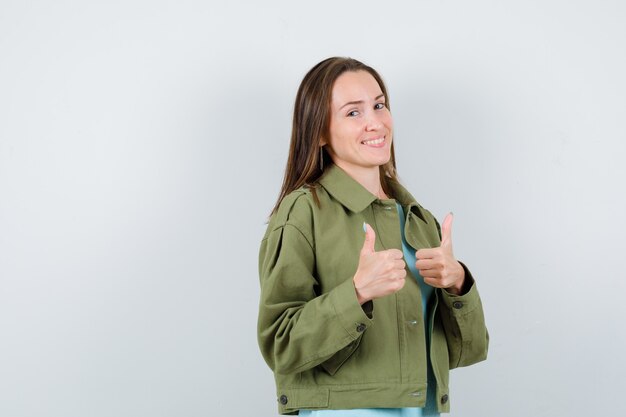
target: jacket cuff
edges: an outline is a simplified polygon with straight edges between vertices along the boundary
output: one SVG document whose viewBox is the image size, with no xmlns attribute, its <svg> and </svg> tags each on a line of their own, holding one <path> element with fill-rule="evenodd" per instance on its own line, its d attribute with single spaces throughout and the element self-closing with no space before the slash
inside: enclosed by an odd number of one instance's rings
<svg viewBox="0 0 626 417">
<path fill-rule="evenodd" d="M 468 268 L 463 263 L 459 262 L 462 266 L 465 272 L 465 279 L 464 288 L 469 288 L 463 295 L 455 295 L 442 288 L 441 292 L 443 296 L 441 298 L 445 306 L 455 315 L 463 315 L 468 313 L 481 306 L 480 298 L 477 290 L 475 281 Z"/>
<path fill-rule="evenodd" d="M 367 310 L 371 315 L 371 306 L 366 306 L 367 303 L 362 306 L 358 303 L 356 292 L 354 285 L 351 279 L 347 280 L 333 289 L 329 294 L 329 299 L 333 306 L 338 321 L 352 340 L 358 339 L 368 327 L 373 324 L 373 319 L 368 317 Z"/>
</svg>

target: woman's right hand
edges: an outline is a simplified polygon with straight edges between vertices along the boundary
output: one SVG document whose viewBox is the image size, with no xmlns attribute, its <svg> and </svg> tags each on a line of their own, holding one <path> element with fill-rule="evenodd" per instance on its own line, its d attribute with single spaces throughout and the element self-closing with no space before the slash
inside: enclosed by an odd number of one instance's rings
<svg viewBox="0 0 626 417">
<path fill-rule="evenodd" d="M 365 224 L 366 229 L 365 236 L 365 241 L 360 253 L 359 264 L 353 280 L 359 304 L 397 292 L 404 286 L 406 274 L 405 264 L 402 251 L 395 249 L 390 249 L 378 252 L 375 251 L 375 233 L 369 224 Z"/>
</svg>

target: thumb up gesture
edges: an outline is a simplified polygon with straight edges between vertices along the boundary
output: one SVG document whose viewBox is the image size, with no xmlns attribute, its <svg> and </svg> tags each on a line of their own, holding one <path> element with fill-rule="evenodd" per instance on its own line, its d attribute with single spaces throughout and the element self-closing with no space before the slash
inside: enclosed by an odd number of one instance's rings
<svg viewBox="0 0 626 417">
<path fill-rule="evenodd" d="M 378 252 L 375 251 L 375 233 L 369 224 L 364 224 L 365 230 L 365 240 L 360 253 L 359 262 L 353 281 L 359 303 L 362 304 L 370 300 L 388 295 L 397 292 L 404 286 L 406 273 L 402 250 L 395 249 L 391 249 Z"/>
<path fill-rule="evenodd" d="M 416 267 L 423 278 L 425 283 L 434 287 L 447 289 L 450 293 L 458 295 L 461 294 L 465 277 L 465 273 L 463 268 L 453 255 L 452 244 L 452 230 L 453 214 L 449 213 L 444 219 L 441 228 L 442 237 L 440 247 L 434 248 L 421 249 L 416 252 Z"/>
</svg>

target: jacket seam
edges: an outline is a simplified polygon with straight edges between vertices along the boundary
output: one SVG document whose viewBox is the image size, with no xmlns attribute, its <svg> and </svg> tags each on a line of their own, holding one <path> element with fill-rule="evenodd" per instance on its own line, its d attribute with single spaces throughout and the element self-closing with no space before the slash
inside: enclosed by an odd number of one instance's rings
<svg viewBox="0 0 626 417">
<path fill-rule="evenodd" d="M 306 370 L 310 369 L 309 364 L 317 361 L 321 358 L 329 354 L 332 356 L 333 354 L 338 352 L 341 348 L 336 350 L 332 349 L 329 349 L 320 353 L 319 354 L 305 359 L 302 364 L 293 368 L 293 372 L 301 372 L 301 370 Z M 346 337 L 340 340 L 343 341 L 350 341 L 353 340 L 349 337 Z"/>
<path fill-rule="evenodd" d="M 281 227 L 283 228 L 287 226 L 291 226 L 292 227 L 300 233 L 300 234 L 305 240 L 311 249 L 314 250 L 314 246 L 313 245 L 299 227 L 292 223 L 287 223 L 287 222 L 282 226 Z"/>
</svg>

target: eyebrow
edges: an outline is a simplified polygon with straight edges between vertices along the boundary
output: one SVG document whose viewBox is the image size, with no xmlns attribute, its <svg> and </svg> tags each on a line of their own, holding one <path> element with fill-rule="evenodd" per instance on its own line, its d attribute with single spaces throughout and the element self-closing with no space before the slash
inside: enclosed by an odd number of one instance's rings
<svg viewBox="0 0 626 417">
<path fill-rule="evenodd" d="M 338 109 L 340 110 L 347 106 L 352 105 L 365 103 L 364 102 L 363 100 L 360 100 L 356 101 L 351 101 L 346 103 Z M 384 94 L 381 94 L 374 98 L 376 99 L 373 100 L 379 100 L 380 98 L 384 98 Z"/>
</svg>

